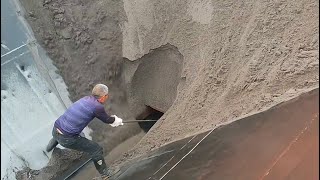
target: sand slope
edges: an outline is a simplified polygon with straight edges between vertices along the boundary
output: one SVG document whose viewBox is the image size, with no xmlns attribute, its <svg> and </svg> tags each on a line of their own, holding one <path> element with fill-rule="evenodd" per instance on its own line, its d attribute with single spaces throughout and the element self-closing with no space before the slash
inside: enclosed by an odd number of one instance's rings
<svg viewBox="0 0 320 180">
<path fill-rule="evenodd" d="M 191 1 L 140 1 L 124 0 L 124 8 L 128 19 L 123 26 L 123 56 L 133 61 L 138 59 L 151 50 L 168 43 L 177 47 L 184 58 L 184 62 L 176 100 L 162 118 L 142 140 L 132 154 L 144 152 L 175 140 L 210 129 L 219 122 L 230 121 L 262 110 L 293 97 L 303 92 L 318 86 L 319 80 L 319 45 L 318 2 L 313 0 L 295 1 L 210 1 L 203 0 Z"/>
<path fill-rule="evenodd" d="M 131 112 L 127 112 L 125 86 L 121 81 L 123 77 L 122 66 L 123 57 L 131 61 L 136 61 L 153 50 L 167 44 L 176 47 L 183 57 L 183 66 L 177 90 L 177 97 L 171 106 L 160 120 L 136 146 L 119 161 L 131 158 L 175 140 L 210 129 L 218 123 L 230 121 L 265 109 L 318 86 L 319 82 L 319 22 L 319 2 L 314 0 L 239 1 L 231 0 L 216 1 L 204 0 L 182 0 L 176 1 L 166 0 L 162 1 L 152 0 L 96 1 L 92 2 L 80 1 L 53 1 L 47 0 L 43 2 L 31 1 L 27 3 L 22 1 L 29 12 L 29 20 L 36 35 L 60 70 L 70 90 L 72 97 L 76 99 L 89 92 L 94 83 L 99 82 L 110 84 L 113 95 L 107 110 L 129 118 Z M 112 135 L 99 136 L 96 132 L 93 136 L 103 143 L 104 138 Z M 92 124 L 93 129 L 102 131 L 106 130 L 97 125 Z"/>
</svg>

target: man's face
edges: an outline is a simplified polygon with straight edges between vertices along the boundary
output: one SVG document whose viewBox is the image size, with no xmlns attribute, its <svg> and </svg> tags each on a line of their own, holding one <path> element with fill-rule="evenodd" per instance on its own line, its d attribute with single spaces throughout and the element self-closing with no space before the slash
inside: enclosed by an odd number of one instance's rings
<svg viewBox="0 0 320 180">
<path fill-rule="evenodd" d="M 99 99 L 100 104 L 101 103 L 105 103 L 107 100 L 109 96 L 108 94 L 106 95 L 105 95 L 100 98 Z"/>
</svg>

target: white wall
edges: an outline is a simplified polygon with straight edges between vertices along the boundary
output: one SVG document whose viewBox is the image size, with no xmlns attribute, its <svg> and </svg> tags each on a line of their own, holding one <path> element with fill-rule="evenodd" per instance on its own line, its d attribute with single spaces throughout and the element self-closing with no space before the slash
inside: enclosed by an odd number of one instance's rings
<svg viewBox="0 0 320 180">
<path fill-rule="evenodd" d="M 46 165 L 51 155 L 45 153 L 45 147 L 52 136 L 51 132 L 54 121 L 60 116 L 71 103 L 63 80 L 59 75 L 55 73 L 56 68 L 52 65 L 51 61 L 46 55 L 42 48 L 35 42 L 32 32 L 23 18 L 23 12 L 15 0 L 1 0 L 1 44 L 2 42 L 1 51 L 1 179 L 15 179 L 15 172 L 27 166 L 33 169 L 40 169 Z M 90 130 L 86 128 L 85 133 L 88 138 Z M 15 12 L 20 11 L 20 16 Z"/>
</svg>

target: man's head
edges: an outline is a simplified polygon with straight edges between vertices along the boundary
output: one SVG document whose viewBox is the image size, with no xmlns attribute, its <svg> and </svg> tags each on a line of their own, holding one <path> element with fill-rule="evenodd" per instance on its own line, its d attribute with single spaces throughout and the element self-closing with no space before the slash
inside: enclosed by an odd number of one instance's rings
<svg viewBox="0 0 320 180">
<path fill-rule="evenodd" d="M 92 91 L 92 95 L 93 95 L 99 99 L 97 100 L 101 103 L 105 103 L 108 98 L 108 87 L 106 85 L 102 84 L 98 84 L 96 85 L 95 85 Z"/>
</svg>

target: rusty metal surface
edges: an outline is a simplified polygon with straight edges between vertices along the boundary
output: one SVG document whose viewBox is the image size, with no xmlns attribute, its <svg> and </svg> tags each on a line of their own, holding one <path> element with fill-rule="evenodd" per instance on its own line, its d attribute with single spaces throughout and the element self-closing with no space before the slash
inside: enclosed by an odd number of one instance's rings
<svg viewBox="0 0 320 180">
<path fill-rule="evenodd" d="M 115 179 L 122 180 L 128 179 L 135 180 L 149 179 L 180 180 L 207 180 L 211 179 L 228 180 L 258 180 L 263 179 L 267 180 L 288 179 L 309 179 L 307 180 L 319 179 L 319 90 L 316 89 L 295 99 L 279 105 L 269 110 L 240 120 L 225 126 L 219 128 L 211 132 L 206 132 L 171 144 L 151 153 L 143 159 L 132 163 L 126 167 L 123 167 Z"/>
</svg>

